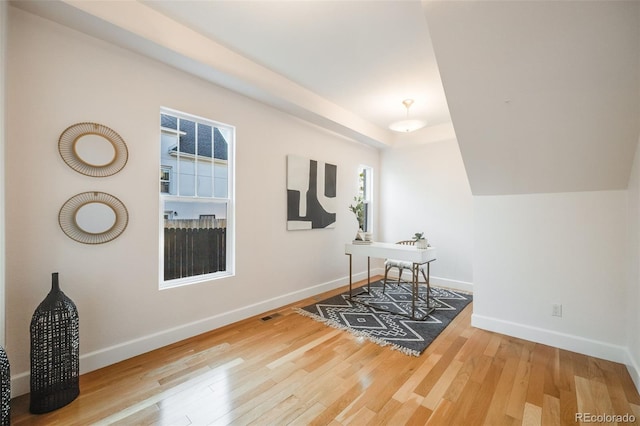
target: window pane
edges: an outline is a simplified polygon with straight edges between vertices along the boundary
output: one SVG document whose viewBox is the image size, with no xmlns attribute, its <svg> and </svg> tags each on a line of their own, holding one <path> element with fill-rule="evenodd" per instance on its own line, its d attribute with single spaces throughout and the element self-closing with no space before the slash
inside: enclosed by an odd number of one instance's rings
<svg viewBox="0 0 640 426">
<path fill-rule="evenodd" d="M 212 127 L 208 125 L 198 124 L 197 127 L 198 131 L 197 134 L 198 139 L 197 150 L 198 155 L 206 158 L 211 159 L 212 157 Z"/>
<path fill-rule="evenodd" d="M 231 136 L 225 129 L 214 128 L 214 155 L 215 159 L 214 164 L 214 197 L 227 198 L 228 196 L 228 140 L 230 140 Z"/>
<path fill-rule="evenodd" d="M 178 172 L 178 195 L 183 196 L 195 196 L 195 164 L 194 160 L 195 148 L 195 134 L 196 127 L 194 122 L 186 119 L 180 119 L 179 124 L 180 132 L 178 145 L 173 149 L 175 158 L 179 159 L 177 168 Z"/>
<path fill-rule="evenodd" d="M 197 164 L 198 175 L 197 182 L 197 197 L 213 197 L 213 188 L 212 172 L 213 172 L 211 160 L 199 157 Z"/>
<path fill-rule="evenodd" d="M 363 231 L 367 232 L 371 232 L 369 221 L 370 214 L 369 211 L 369 203 L 365 202 L 363 206 L 364 210 L 363 214 L 364 224 Z"/>
<path fill-rule="evenodd" d="M 164 180 L 175 181 L 174 168 L 171 166 L 176 164 L 175 153 L 175 148 L 177 145 L 178 140 L 176 134 L 166 133 L 161 133 L 161 153 L 160 166 L 161 172 L 160 178 L 161 182 Z M 169 185 L 167 193 L 174 195 L 176 195 L 176 188 Z M 161 193 L 165 189 L 161 183 Z M 165 179 L 166 173 L 169 176 Z"/>
<path fill-rule="evenodd" d="M 197 197 L 213 197 L 213 180 L 212 176 L 213 172 L 213 162 L 212 138 L 213 134 L 211 126 L 200 124 L 198 124 L 197 155 L 196 165 L 197 169 Z"/>
<path fill-rule="evenodd" d="M 164 214 L 164 281 L 218 272 L 226 270 L 227 242 L 226 236 L 227 214 L 227 203 L 209 203 L 197 202 L 165 201 L 163 206 Z"/>
<path fill-rule="evenodd" d="M 371 205 L 372 183 L 372 168 L 364 166 L 361 166 L 359 170 L 359 195 L 362 199 L 364 203 L 364 226 L 363 230 L 367 232 L 372 232 L 372 210 Z"/>
<path fill-rule="evenodd" d="M 161 114 L 161 127 L 167 128 L 170 129 L 177 129 L 177 117 L 172 116 L 165 114 Z"/>
</svg>

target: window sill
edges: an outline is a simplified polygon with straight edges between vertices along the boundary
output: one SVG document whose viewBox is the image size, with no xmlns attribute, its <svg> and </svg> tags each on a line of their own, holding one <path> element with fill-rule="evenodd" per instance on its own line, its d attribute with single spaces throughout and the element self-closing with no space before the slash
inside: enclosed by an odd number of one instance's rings
<svg viewBox="0 0 640 426">
<path fill-rule="evenodd" d="M 166 281 L 161 281 L 159 285 L 159 290 L 166 290 L 190 285 L 199 284 L 225 278 L 231 277 L 235 275 L 233 272 L 225 271 L 215 273 L 182 278 Z"/>
</svg>

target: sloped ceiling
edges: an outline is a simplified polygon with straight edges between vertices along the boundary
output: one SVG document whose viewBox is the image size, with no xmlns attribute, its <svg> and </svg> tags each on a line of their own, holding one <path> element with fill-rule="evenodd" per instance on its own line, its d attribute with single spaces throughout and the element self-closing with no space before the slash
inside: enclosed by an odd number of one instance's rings
<svg viewBox="0 0 640 426">
<path fill-rule="evenodd" d="M 486 195 L 626 189 L 640 129 L 640 1 L 401 1 L 362 0 L 354 1 L 187 1 L 56 1 L 12 0 L 12 5 L 156 59 L 263 102 L 352 139 L 383 149 L 409 143 L 457 138 L 473 194 Z M 417 98 L 415 114 L 424 114 L 433 126 L 409 135 L 394 134 L 385 128 L 385 123 L 402 118 L 403 111 L 394 112 L 394 104 L 411 95 Z"/>
<path fill-rule="evenodd" d="M 640 130 L 640 2 L 596 1 L 467 2 L 427 1 L 423 6 L 451 115 L 473 194 L 481 195 L 539 193 L 626 189 Z"/>
</svg>

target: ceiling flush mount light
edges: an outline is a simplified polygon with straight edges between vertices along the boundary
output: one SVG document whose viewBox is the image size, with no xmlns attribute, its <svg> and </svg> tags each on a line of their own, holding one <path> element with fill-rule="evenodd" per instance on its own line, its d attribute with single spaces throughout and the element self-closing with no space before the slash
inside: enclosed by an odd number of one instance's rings
<svg viewBox="0 0 640 426">
<path fill-rule="evenodd" d="M 426 122 L 419 120 L 415 120 L 409 119 L 409 110 L 414 101 L 413 99 L 405 99 L 402 103 L 406 108 L 407 112 L 407 116 L 405 120 L 399 121 L 393 123 L 388 127 L 392 130 L 399 132 L 411 132 L 419 129 L 425 126 Z"/>
</svg>

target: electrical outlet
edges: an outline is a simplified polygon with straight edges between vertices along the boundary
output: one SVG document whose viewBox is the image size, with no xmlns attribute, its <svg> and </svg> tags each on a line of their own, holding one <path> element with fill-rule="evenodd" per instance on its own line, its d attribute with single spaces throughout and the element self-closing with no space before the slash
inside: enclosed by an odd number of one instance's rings
<svg viewBox="0 0 640 426">
<path fill-rule="evenodd" d="M 552 311 L 551 315 L 554 316 L 558 317 L 562 317 L 562 304 L 552 304 Z"/>
</svg>

